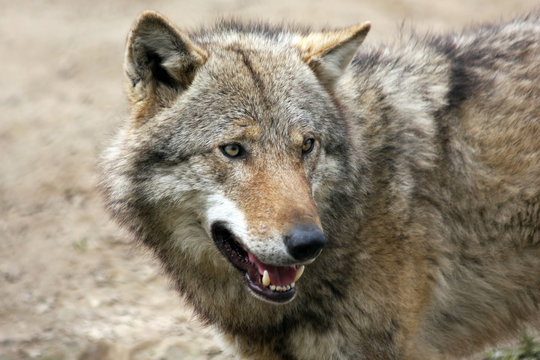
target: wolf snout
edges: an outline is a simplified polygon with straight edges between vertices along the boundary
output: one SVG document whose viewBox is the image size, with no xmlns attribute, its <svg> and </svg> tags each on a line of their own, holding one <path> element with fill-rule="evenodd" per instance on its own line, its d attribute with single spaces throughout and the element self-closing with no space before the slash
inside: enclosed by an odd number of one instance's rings
<svg viewBox="0 0 540 360">
<path fill-rule="evenodd" d="M 300 224 L 291 229 L 285 237 L 284 241 L 288 252 L 295 260 L 302 261 L 310 260 L 314 258 L 319 254 L 326 243 L 326 239 L 320 227 L 315 224 Z"/>
</svg>

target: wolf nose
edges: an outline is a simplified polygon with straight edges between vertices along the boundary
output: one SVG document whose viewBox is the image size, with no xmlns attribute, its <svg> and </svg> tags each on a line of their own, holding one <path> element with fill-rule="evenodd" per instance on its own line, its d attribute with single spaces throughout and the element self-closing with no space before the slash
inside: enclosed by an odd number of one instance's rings
<svg viewBox="0 0 540 360">
<path fill-rule="evenodd" d="M 284 241 L 290 255 L 295 259 L 301 261 L 312 259 L 319 254 L 326 242 L 326 239 L 321 229 L 316 224 L 301 224 L 294 227 L 285 237 Z"/>
</svg>

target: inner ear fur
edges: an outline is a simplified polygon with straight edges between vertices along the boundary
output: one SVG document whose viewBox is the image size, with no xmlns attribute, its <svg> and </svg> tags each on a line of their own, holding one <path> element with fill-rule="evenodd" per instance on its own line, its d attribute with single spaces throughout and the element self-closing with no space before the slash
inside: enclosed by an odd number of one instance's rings
<svg viewBox="0 0 540 360">
<path fill-rule="evenodd" d="M 323 85 L 332 88 L 334 84 L 343 73 L 345 69 L 350 62 L 369 31 L 371 26 L 370 22 L 365 22 L 342 30 L 332 31 L 316 32 L 300 37 L 296 45 L 300 50 L 303 61 L 307 63 L 314 71 Z"/>
<path fill-rule="evenodd" d="M 205 63 L 207 56 L 206 52 L 192 43 L 188 37 L 180 32 L 161 15 L 152 11 L 146 11 L 140 15 L 133 26 L 128 37 L 125 56 L 124 66 L 126 74 L 129 80 L 129 96 L 138 117 L 151 115 L 150 113 L 160 106 L 164 106 L 175 98 L 179 92 L 186 89 L 192 82 L 197 69 Z"/>
</svg>

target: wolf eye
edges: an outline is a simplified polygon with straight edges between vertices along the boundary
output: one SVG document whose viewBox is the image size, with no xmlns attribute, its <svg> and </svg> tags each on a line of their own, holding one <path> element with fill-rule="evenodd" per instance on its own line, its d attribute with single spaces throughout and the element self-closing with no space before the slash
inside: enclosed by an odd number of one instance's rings
<svg viewBox="0 0 540 360">
<path fill-rule="evenodd" d="M 302 147 L 302 154 L 304 155 L 309 153 L 313 150 L 315 142 L 314 139 L 310 138 L 309 138 L 305 140 Z"/>
<path fill-rule="evenodd" d="M 224 155 L 229 158 L 237 158 L 241 157 L 245 155 L 245 151 L 241 145 L 234 143 L 230 144 L 228 144 L 221 147 L 221 150 Z"/>
</svg>

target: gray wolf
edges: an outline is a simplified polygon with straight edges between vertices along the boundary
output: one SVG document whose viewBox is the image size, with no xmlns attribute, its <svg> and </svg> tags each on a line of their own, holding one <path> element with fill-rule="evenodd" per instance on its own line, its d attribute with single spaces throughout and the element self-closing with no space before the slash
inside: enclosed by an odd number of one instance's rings
<svg viewBox="0 0 540 360">
<path fill-rule="evenodd" d="M 181 31 L 159 14 L 145 11 L 135 23 L 127 40 L 125 63 L 132 113 L 103 157 L 102 188 L 110 213 L 140 241 L 152 249 L 181 293 L 205 323 L 214 326 L 242 359 L 439 359 L 467 356 L 539 319 L 540 290 L 540 19 L 536 14 L 504 23 L 474 27 L 457 34 L 404 37 L 394 45 L 375 48 L 358 48 L 371 27 L 368 22 L 343 29 L 317 31 L 300 27 L 226 21 L 191 32 Z"/>
</svg>

